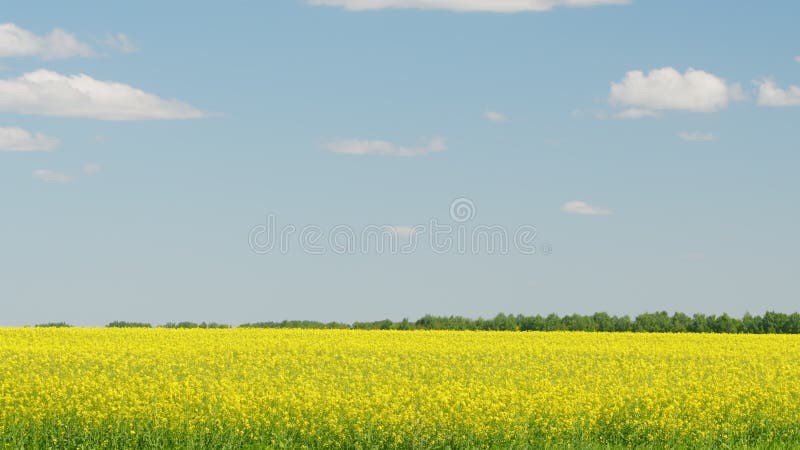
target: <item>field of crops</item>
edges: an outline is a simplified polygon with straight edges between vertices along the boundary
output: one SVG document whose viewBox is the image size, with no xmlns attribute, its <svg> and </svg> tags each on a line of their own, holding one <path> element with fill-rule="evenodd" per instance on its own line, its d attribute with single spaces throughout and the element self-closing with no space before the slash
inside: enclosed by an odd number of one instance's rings
<svg viewBox="0 0 800 450">
<path fill-rule="evenodd" d="M 187 447 L 199 448 L 284 447 L 409 448 L 605 447 L 650 445 L 693 448 L 698 446 L 783 447 L 800 443 L 800 337 L 785 335 L 657 334 L 642 333 L 394 331 L 217 329 L 23 329 L 0 329 L 0 444 L 10 448 Z"/>
</svg>

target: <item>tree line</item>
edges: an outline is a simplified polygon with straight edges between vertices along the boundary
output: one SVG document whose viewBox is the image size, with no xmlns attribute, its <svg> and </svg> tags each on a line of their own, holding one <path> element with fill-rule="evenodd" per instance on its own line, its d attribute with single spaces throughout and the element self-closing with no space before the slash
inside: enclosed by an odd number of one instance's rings
<svg viewBox="0 0 800 450">
<path fill-rule="evenodd" d="M 387 319 L 378 321 L 346 323 L 293 320 L 247 323 L 238 326 L 242 328 L 282 328 L 327 329 L 394 330 L 458 330 L 491 331 L 581 331 L 626 332 L 696 333 L 796 334 L 800 334 L 800 313 L 789 314 L 769 311 L 761 315 L 746 314 L 739 318 L 732 317 L 727 314 L 717 315 L 695 314 L 691 316 L 680 312 L 669 314 L 665 311 L 641 314 L 632 318 L 628 315 L 616 316 L 602 312 L 589 315 L 572 314 L 560 316 L 556 314 L 527 316 L 500 313 L 491 319 L 426 315 L 415 321 L 404 319 L 398 322 Z M 171 322 L 157 326 L 164 328 L 233 328 L 229 325 L 213 322 Z M 138 322 L 115 321 L 108 324 L 108 328 L 154 327 L 150 323 Z M 38 324 L 37 327 L 69 327 L 65 322 Z"/>
<path fill-rule="evenodd" d="M 787 314 L 769 311 L 762 315 L 746 314 L 740 318 L 734 318 L 727 314 L 715 315 L 695 314 L 691 316 L 678 312 L 671 315 L 664 311 L 660 312 L 639 314 L 633 318 L 627 315 L 619 316 L 611 315 L 602 312 L 589 315 L 574 314 L 561 316 L 555 314 L 527 316 L 523 315 L 499 314 L 491 319 L 474 319 L 457 316 L 439 316 L 427 315 L 415 321 L 404 320 L 397 322 L 387 320 L 368 322 L 356 322 L 349 325 L 336 322 L 326 323 L 311 321 L 260 322 L 240 325 L 241 327 L 258 328 L 342 328 L 365 329 L 406 330 L 473 330 L 496 331 L 591 331 L 614 332 L 650 332 L 739 333 L 762 334 L 772 333 L 789 334 L 800 334 L 800 313 Z"/>
</svg>

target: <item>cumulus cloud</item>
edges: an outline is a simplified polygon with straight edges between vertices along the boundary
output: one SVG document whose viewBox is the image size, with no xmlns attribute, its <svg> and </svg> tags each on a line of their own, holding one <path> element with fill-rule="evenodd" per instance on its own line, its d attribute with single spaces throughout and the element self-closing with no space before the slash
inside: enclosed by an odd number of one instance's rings
<svg viewBox="0 0 800 450">
<path fill-rule="evenodd" d="M 614 114 L 614 118 L 621 119 L 635 119 L 647 117 L 656 117 L 659 115 L 657 113 L 651 110 L 638 108 L 629 108 Z"/>
<path fill-rule="evenodd" d="M 368 140 L 350 139 L 334 141 L 325 145 L 326 149 L 335 153 L 355 155 L 375 155 L 398 156 L 420 156 L 435 152 L 444 151 L 446 147 L 445 139 L 440 137 L 433 137 L 427 144 L 414 147 L 409 147 L 397 145 L 383 140 Z"/>
<path fill-rule="evenodd" d="M 92 48 L 79 40 L 73 35 L 63 30 L 57 28 L 45 35 L 39 36 L 12 23 L 2 23 L 0 27 L 0 57 L 37 56 L 43 59 L 61 59 L 73 57 L 89 57 L 94 55 Z"/>
<path fill-rule="evenodd" d="M 799 56 L 795 56 L 794 59 L 796 62 L 800 63 L 800 54 Z"/>
<path fill-rule="evenodd" d="M 689 68 L 684 74 L 671 67 L 652 70 L 646 74 L 640 70 L 628 71 L 621 82 L 611 84 L 609 100 L 613 104 L 632 108 L 636 111 L 635 118 L 660 110 L 680 110 L 694 112 L 713 112 L 726 108 L 731 101 L 743 98 L 741 87 L 736 84 L 729 84 L 725 80 L 710 73 Z"/>
<path fill-rule="evenodd" d="M 486 111 L 483 116 L 487 120 L 491 122 L 498 123 L 502 123 L 508 121 L 508 117 L 499 112 L 493 111 Z"/>
<path fill-rule="evenodd" d="M 606 208 L 594 206 L 582 201 L 575 200 L 567 202 L 561 207 L 561 210 L 566 213 L 583 215 L 608 215 L 613 214 L 611 210 Z"/>
<path fill-rule="evenodd" d="M 122 33 L 118 33 L 114 34 L 107 34 L 103 42 L 106 46 L 115 50 L 122 53 L 132 53 L 138 50 L 136 46 L 129 38 L 126 34 Z"/>
<path fill-rule="evenodd" d="M 58 139 L 39 133 L 32 133 L 24 129 L 17 127 L 0 127 L 0 151 L 17 151 L 21 152 L 36 151 L 49 151 L 55 149 L 59 143 Z"/>
<path fill-rule="evenodd" d="M 695 132 L 681 132 L 677 134 L 679 138 L 685 141 L 712 141 L 715 139 L 713 133 Z"/>
<path fill-rule="evenodd" d="M 93 163 L 89 163 L 84 165 L 82 169 L 83 173 L 87 174 L 88 175 L 92 175 L 97 173 L 101 171 L 102 167 L 98 164 Z"/>
<path fill-rule="evenodd" d="M 33 171 L 33 177 L 42 181 L 50 183 L 68 183 L 73 181 L 75 179 L 73 177 L 62 173 L 46 169 L 41 169 Z"/>
<path fill-rule="evenodd" d="M 800 87 L 793 85 L 789 86 L 786 90 L 777 86 L 774 80 L 768 79 L 764 79 L 756 82 L 758 89 L 758 104 L 764 106 L 780 107 L 785 106 L 795 106 L 800 105 Z"/>
<path fill-rule="evenodd" d="M 483 12 L 512 13 L 530 11 L 549 11 L 556 7 L 585 7 L 599 5 L 615 5 L 628 4 L 631 0 L 306 0 L 309 4 L 341 7 L 353 11 L 395 9 L 444 10 L 462 12 Z"/>
<path fill-rule="evenodd" d="M 108 120 L 185 119 L 204 117 L 208 114 L 185 103 L 175 100 L 166 100 L 123 83 L 97 80 L 85 74 L 68 76 L 47 70 L 37 70 L 12 79 L 0 80 L 0 111 L 28 114 L 68 117 L 78 117 Z"/>
</svg>

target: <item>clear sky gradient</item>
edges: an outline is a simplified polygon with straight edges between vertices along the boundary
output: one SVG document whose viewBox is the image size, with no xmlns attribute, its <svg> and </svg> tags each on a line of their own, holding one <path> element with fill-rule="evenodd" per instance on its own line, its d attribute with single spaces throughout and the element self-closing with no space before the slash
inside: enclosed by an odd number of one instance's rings
<svg viewBox="0 0 800 450">
<path fill-rule="evenodd" d="M 735 314 L 799 310 L 800 170 L 800 3 L 792 1 L 751 2 L 638 0 L 581 6 L 541 1 L 276 0 L 265 2 L 15 2 L 2 7 L 0 35 L 0 325 L 27 325 L 54 320 L 95 327 L 113 320 L 245 322 L 290 319 L 345 321 L 412 318 L 427 313 L 490 317 L 499 312 L 532 314 L 605 312 L 630 315 L 657 310 Z M 251 229 L 273 212 L 280 224 L 361 227 L 372 224 L 406 227 L 436 219 L 447 223 L 452 200 L 468 197 L 476 207 L 472 224 L 537 227 L 538 254 L 435 254 L 424 247 L 409 255 L 310 255 L 300 252 L 255 254 L 247 243 Z M 484 11 L 455 11 L 466 4 Z"/>
</svg>

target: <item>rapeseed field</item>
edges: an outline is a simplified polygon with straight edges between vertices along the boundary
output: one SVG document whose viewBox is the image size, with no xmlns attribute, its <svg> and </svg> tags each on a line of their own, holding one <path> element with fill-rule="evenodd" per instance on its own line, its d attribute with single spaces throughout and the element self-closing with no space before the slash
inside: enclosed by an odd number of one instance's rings
<svg viewBox="0 0 800 450">
<path fill-rule="evenodd" d="M 787 335 L 665 334 L 629 333 L 305 330 L 238 329 L 94 329 L 16 328 L 0 330 L 0 444 L 12 448 L 449 448 L 784 447 L 800 446 L 800 337 Z"/>
</svg>

